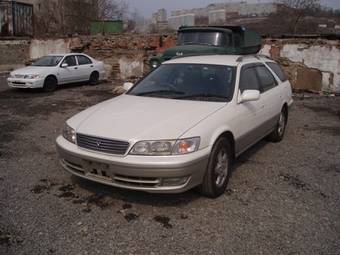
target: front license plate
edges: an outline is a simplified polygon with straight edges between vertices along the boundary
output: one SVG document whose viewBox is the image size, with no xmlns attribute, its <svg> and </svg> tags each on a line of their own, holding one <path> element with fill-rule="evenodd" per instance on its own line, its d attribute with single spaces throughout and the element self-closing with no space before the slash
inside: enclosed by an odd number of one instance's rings
<svg viewBox="0 0 340 255">
<path fill-rule="evenodd" d="M 87 176 L 103 180 L 112 180 L 108 172 L 109 168 L 109 165 L 107 164 L 90 161 L 84 160 L 84 168 Z"/>
</svg>

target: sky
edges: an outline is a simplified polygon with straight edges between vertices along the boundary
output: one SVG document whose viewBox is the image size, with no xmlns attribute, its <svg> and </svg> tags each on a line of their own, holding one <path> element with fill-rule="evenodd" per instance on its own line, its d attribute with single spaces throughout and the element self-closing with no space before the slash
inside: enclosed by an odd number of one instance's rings
<svg viewBox="0 0 340 255">
<path fill-rule="evenodd" d="M 224 1 L 220 0 L 123 0 L 130 5 L 129 6 L 132 11 L 136 9 L 142 16 L 149 17 L 160 8 L 164 8 L 168 11 L 182 9 L 189 9 L 197 7 L 204 7 L 211 3 L 222 2 L 239 2 L 242 0 L 228 0 Z M 322 5 L 334 8 L 340 9 L 340 0 L 320 0 Z M 251 3 L 266 2 L 273 2 L 273 0 L 248 0 L 247 2 Z"/>
</svg>

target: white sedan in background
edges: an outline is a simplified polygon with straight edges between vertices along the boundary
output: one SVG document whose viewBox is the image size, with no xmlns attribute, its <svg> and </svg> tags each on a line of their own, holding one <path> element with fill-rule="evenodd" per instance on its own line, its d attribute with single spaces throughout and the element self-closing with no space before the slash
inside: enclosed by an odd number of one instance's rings
<svg viewBox="0 0 340 255">
<path fill-rule="evenodd" d="M 105 73 L 103 62 L 96 60 L 85 54 L 73 53 L 69 54 L 56 54 L 44 56 L 29 66 L 11 72 L 7 81 L 9 86 L 13 88 L 42 88 L 47 92 L 54 91 L 58 85 L 70 83 L 89 81 L 91 85 L 97 84 L 100 80 L 104 79 Z"/>
</svg>

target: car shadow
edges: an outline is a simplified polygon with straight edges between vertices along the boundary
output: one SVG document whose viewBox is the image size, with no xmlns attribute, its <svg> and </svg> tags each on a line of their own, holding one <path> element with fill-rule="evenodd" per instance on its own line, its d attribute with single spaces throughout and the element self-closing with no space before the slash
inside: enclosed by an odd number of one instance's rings
<svg viewBox="0 0 340 255">
<path fill-rule="evenodd" d="M 264 138 L 252 146 L 244 152 L 238 157 L 234 160 L 233 168 L 232 173 L 236 172 L 240 165 L 250 162 L 252 162 L 251 158 L 259 151 L 263 149 L 269 142 Z"/>
<path fill-rule="evenodd" d="M 96 85 L 91 85 L 87 82 L 80 82 L 78 83 L 74 83 L 59 85 L 58 86 L 56 90 L 52 92 L 44 92 L 42 88 L 29 89 L 29 88 L 8 88 L 1 91 L 0 92 L 0 98 L 7 98 L 9 97 L 13 99 L 28 98 L 48 97 L 54 94 L 55 92 L 85 86 L 87 86 L 95 88 L 100 85 L 105 83 L 101 82 Z"/>
</svg>

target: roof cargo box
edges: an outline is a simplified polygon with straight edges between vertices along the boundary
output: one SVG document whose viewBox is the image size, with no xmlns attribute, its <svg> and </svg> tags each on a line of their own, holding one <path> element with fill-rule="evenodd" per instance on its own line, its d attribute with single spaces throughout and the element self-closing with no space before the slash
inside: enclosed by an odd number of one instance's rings
<svg viewBox="0 0 340 255">
<path fill-rule="evenodd" d="M 183 33 L 189 33 L 193 34 L 194 33 L 198 34 L 199 33 L 218 32 L 222 33 L 229 38 L 224 44 L 222 42 L 218 47 L 233 48 L 235 49 L 230 49 L 230 54 L 238 54 L 242 55 L 251 54 L 255 54 L 259 52 L 261 48 L 262 40 L 261 36 L 253 30 L 240 26 L 193 26 L 191 27 L 180 27 L 178 31 L 179 37 L 179 41 Z M 203 43 L 197 39 L 197 44 Z"/>
<path fill-rule="evenodd" d="M 238 26 L 227 26 L 224 28 L 229 29 L 233 32 L 235 40 L 235 47 L 239 53 L 237 53 L 243 55 L 250 54 L 254 54 L 258 53 L 261 49 L 262 45 L 262 39 L 260 35 L 256 32 L 253 30 Z"/>
<path fill-rule="evenodd" d="M 241 26 L 192 26 L 188 27 L 180 27 L 178 31 L 177 45 L 171 48 L 165 50 L 163 54 L 157 56 L 153 56 L 150 60 L 150 67 L 153 69 L 158 67 L 163 62 L 176 57 L 180 57 L 200 55 L 240 55 L 255 54 L 260 51 L 262 42 L 260 35 L 254 31 Z"/>
</svg>

